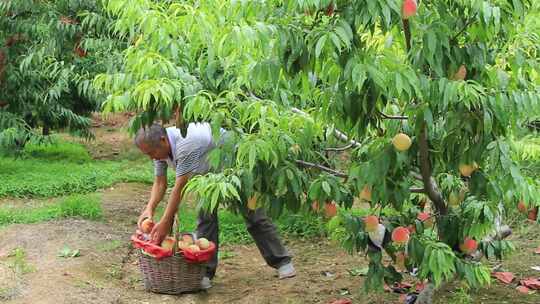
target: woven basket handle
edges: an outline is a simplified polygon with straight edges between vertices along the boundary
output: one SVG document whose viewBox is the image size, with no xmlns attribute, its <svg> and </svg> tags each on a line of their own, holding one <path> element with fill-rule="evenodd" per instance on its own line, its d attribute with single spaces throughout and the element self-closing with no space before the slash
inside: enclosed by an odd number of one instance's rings
<svg viewBox="0 0 540 304">
<path fill-rule="evenodd" d="M 175 242 L 173 246 L 173 254 L 178 251 L 178 243 L 180 235 L 179 233 L 180 223 L 178 214 L 176 214 L 174 218 L 173 225 L 172 230 L 173 228 L 173 237 L 175 238 Z"/>
</svg>

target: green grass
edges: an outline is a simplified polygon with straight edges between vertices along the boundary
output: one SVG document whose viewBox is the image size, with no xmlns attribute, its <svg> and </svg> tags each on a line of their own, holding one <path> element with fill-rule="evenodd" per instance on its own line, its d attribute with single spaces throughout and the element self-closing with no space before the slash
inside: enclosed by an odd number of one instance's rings
<svg viewBox="0 0 540 304">
<path fill-rule="evenodd" d="M 0 197 L 53 197 L 67 195 L 75 193 L 86 193 L 93 192 L 98 189 L 107 187 L 118 182 L 136 182 L 151 183 L 153 178 L 153 169 L 150 161 L 102 161 L 92 160 L 84 146 L 75 143 L 63 142 L 59 142 L 44 146 L 28 145 L 21 156 L 17 158 L 6 156 L 0 157 L 0 181 Z"/>
<path fill-rule="evenodd" d="M 26 253 L 23 248 L 17 247 L 11 251 L 8 256 L 7 266 L 11 269 L 17 274 L 24 274 L 36 271 L 35 270 L 35 267 L 29 264 L 26 260 Z"/>
<path fill-rule="evenodd" d="M 136 163 L 127 161 L 116 162 L 112 161 L 96 161 L 79 164 L 62 161 L 44 161 L 40 159 L 27 159 L 23 160 L 8 158 L 0 158 L 0 166 L 2 170 L 0 174 L 0 197 L 53 197 L 77 193 L 86 193 L 93 192 L 98 189 L 107 187 L 118 182 L 137 182 L 150 183 L 153 178 L 151 164 Z"/>
<path fill-rule="evenodd" d="M 0 207 L 0 226 L 12 224 L 21 224 L 41 222 L 60 218 L 77 217 L 94 220 L 100 219 L 102 215 L 101 201 L 99 195 L 95 194 L 87 195 L 72 195 L 62 199 L 55 203 L 33 208 L 20 208 L 4 206 Z"/>
<path fill-rule="evenodd" d="M 30 143 L 25 146 L 22 157 L 24 159 L 31 158 L 35 158 L 48 161 L 56 161 L 76 163 L 83 163 L 92 161 L 91 157 L 84 145 L 75 143 L 55 140 L 52 143 L 39 145 Z"/>
</svg>

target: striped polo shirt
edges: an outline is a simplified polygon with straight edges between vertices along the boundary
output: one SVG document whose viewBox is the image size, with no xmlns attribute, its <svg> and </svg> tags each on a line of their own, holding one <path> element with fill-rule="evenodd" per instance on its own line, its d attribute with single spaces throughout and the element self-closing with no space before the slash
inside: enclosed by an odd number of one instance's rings
<svg viewBox="0 0 540 304">
<path fill-rule="evenodd" d="M 203 174 L 209 172 L 209 164 L 207 158 L 208 152 L 212 150 L 215 146 L 213 142 L 211 128 L 209 123 L 190 123 L 188 127 L 185 139 L 181 134 L 180 130 L 173 126 L 166 128 L 168 138 L 171 150 L 172 159 L 160 160 L 154 160 L 154 171 L 156 176 L 161 176 L 166 175 L 168 167 L 174 168 L 177 177 L 190 173 L 197 174 Z"/>
</svg>

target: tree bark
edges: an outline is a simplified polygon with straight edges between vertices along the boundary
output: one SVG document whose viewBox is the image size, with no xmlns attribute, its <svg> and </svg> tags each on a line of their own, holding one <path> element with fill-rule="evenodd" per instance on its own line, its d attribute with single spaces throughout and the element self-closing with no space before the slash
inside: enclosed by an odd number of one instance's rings
<svg viewBox="0 0 540 304">
<path fill-rule="evenodd" d="M 426 193 L 430 199 L 434 204 L 437 211 L 439 215 L 443 216 L 448 214 L 448 208 L 446 203 L 439 190 L 435 180 L 433 179 L 432 174 L 431 163 L 429 157 L 429 147 L 427 133 L 427 128 L 424 122 L 419 138 L 419 146 L 420 168 L 422 179 Z"/>
<path fill-rule="evenodd" d="M 410 29 L 409 20 L 407 20 L 403 19 L 402 22 L 403 22 L 403 26 L 405 38 L 407 52 L 410 52 L 411 46 L 411 33 Z"/>
</svg>

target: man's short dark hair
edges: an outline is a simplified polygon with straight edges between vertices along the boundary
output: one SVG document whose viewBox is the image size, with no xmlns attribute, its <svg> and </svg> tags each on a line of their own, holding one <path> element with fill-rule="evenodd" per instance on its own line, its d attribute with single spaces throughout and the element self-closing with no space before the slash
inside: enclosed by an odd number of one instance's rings
<svg viewBox="0 0 540 304">
<path fill-rule="evenodd" d="M 159 145 L 161 138 L 167 136 L 167 133 L 164 127 L 159 124 L 155 123 L 151 125 L 151 126 L 139 129 L 134 139 L 135 145 L 140 146 L 141 143 L 144 143 L 148 145 L 155 146 Z"/>
</svg>

